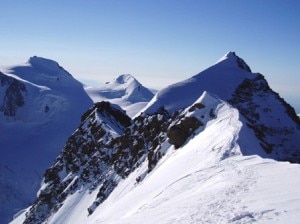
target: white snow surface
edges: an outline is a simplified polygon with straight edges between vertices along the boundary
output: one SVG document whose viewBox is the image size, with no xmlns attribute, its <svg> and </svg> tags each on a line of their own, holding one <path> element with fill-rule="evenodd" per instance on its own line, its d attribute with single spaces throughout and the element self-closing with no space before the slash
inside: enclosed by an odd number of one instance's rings
<svg viewBox="0 0 300 224">
<path fill-rule="evenodd" d="M 24 95 L 24 105 L 18 108 L 15 116 L 8 117 L 0 113 L 0 150 L 1 154 L 0 161 L 0 223 L 7 223 L 12 218 L 13 214 L 32 203 L 40 186 L 43 174 L 60 152 L 66 141 L 79 124 L 81 115 L 92 105 L 92 101 L 85 91 L 82 84 L 76 80 L 66 71 L 55 62 L 51 60 L 39 57 L 32 57 L 24 64 L 10 67 L 5 70 L 6 75 L 15 79 L 24 84 L 26 88 Z M 4 92 L 0 90 L 0 105 L 4 97 Z"/>
<path fill-rule="evenodd" d="M 191 112 L 187 109 L 184 113 L 188 116 L 200 117 L 213 108 L 216 117 L 212 119 L 204 118 L 205 127 L 200 127 L 195 133 L 182 147 L 176 150 L 166 141 L 161 147 L 165 150 L 165 154 L 152 171 L 146 175 L 147 169 L 147 162 L 142 163 L 128 178 L 122 180 L 104 203 L 98 206 L 94 213 L 88 217 L 87 208 L 93 201 L 97 193 L 98 189 L 89 194 L 87 189 L 83 188 L 67 198 L 62 207 L 52 216 L 48 219 L 46 223 L 73 223 L 114 224 L 181 223 L 185 224 L 200 223 L 299 223 L 300 213 L 300 165 L 266 159 L 256 156 L 246 156 L 242 155 L 242 150 L 255 150 L 256 145 L 252 143 L 251 148 L 245 149 L 241 147 L 250 147 L 245 141 L 249 138 L 252 139 L 251 132 L 241 131 L 244 127 L 239 112 L 228 104 L 223 101 L 212 96 L 205 92 L 198 100 L 206 106 L 204 110 Z M 22 223 L 25 213 L 21 213 L 12 223 Z M 140 183 L 135 182 L 138 176 L 146 176 Z"/>
<path fill-rule="evenodd" d="M 234 52 L 230 52 L 225 55 L 214 65 L 201 72 L 193 77 L 175 84 L 173 84 L 159 91 L 142 111 L 142 112 L 151 114 L 157 111 L 162 106 L 171 114 L 175 111 L 185 108 L 190 105 L 205 91 L 213 93 L 223 100 L 228 100 L 232 95 L 239 84 L 247 78 L 252 79 L 256 77 L 256 74 L 250 72 L 240 67 L 237 61 L 238 59 Z"/>
<path fill-rule="evenodd" d="M 122 74 L 112 81 L 96 87 L 85 87 L 85 89 L 88 94 L 93 100 L 94 102 L 107 101 L 121 106 L 123 110 L 125 110 L 128 116 L 132 117 L 137 114 L 140 110 L 146 106 L 149 101 L 153 98 L 154 94 L 148 89 L 135 79 L 132 75 L 128 74 Z"/>
</svg>

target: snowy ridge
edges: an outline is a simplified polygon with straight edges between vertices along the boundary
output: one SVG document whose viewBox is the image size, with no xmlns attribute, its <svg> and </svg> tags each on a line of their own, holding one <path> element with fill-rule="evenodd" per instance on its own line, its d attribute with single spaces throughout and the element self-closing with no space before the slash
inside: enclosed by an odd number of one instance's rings
<svg viewBox="0 0 300 224">
<path fill-rule="evenodd" d="M 244 69 L 246 63 L 243 68 L 240 66 L 239 59 L 234 53 L 230 52 L 223 57 L 218 63 L 201 72 L 193 77 L 178 83 L 169 86 L 159 91 L 143 110 L 144 113 L 153 113 L 162 106 L 171 114 L 175 111 L 185 108 L 190 105 L 205 91 L 207 91 L 216 95 L 223 100 L 229 100 L 239 84 L 240 85 L 245 78 L 252 79 L 258 75 L 250 72 L 250 69 Z"/>
<path fill-rule="evenodd" d="M 139 82 L 130 74 L 124 74 L 119 76 L 111 82 L 107 82 L 107 83 L 98 87 L 87 87 L 85 88 L 87 92 L 94 102 L 107 101 L 119 105 L 126 111 L 128 115 L 132 117 L 137 113 L 151 100 L 154 95 L 150 90 L 145 87 Z"/>
<path fill-rule="evenodd" d="M 119 107 L 107 102 L 97 103 L 83 115 L 79 127 L 68 140 L 62 152 L 45 174 L 43 185 L 35 202 L 15 219 L 12 223 L 142 223 L 298 223 L 300 208 L 299 165 L 277 160 L 300 163 L 299 151 L 300 139 L 299 119 L 293 109 L 287 103 L 271 90 L 263 76 L 258 73 L 252 73 L 248 65 L 233 52 L 229 52 L 216 64 L 188 80 L 172 85 L 157 93 L 142 112 L 130 119 Z M 128 76 L 123 76 L 115 82 L 126 83 Z M 282 183 L 283 178 L 288 184 Z"/>
<path fill-rule="evenodd" d="M 300 143 L 299 137 L 300 133 L 300 120 L 292 107 L 288 104 L 276 93 L 271 89 L 263 76 L 258 73 L 251 73 L 251 70 L 244 60 L 240 58 L 233 52 L 229 52 L 224 56 L 214 65 L 193 77 L 186 80 L 167 87 L 157 93 L 149 103 L 142 111 L 142 113 L 150 114 L 162 107 L 171 114 L 176 111 L 187 107 L 196 100 L 203 91 L 207 91 L 228 102 L 238 109 L 242 115 L 246 120 L 245 125 L 250 126 L 257 138 L 260 140 L 260 144 L 263 150 L 257 150 L 255 154 L 268 158 L 272 158 L 283 161 L 300 162 L 300 151 L 299 147 Z M 247 150 L 245 149 L 245 155 Z"/>
<path fill-rule="evenodd" d="M 299 183 L 299 179 L 292 176 L 300 174 L 299 165 L 282 164 L 275 161 L 263 159 L 256 156 L 249 157 L 243 156 L 240 146 L 244 144 L 242 141 L 248 138 L 248 132 L 240 132 L 244 127 L 237 109 L 225 102 L 205 92 L 195 103 L 171 118 L 168 131 L 188 118 L 195 118 L 202 123 L 177 150 L 167 142 L 171 140 L 165 138 L 146 160 L 142 154 L 141 159 L 135 169 L 125 176 L 112 174 L 112 169 L 104 180 L 114 180 L 115 185 L 100 184 L 93 187 L 80 187 L 81 176 L 73 188 L 73 193 L 69 194 L 59 207 L 54 206 L 50 217 L 47 218 L 47 223 L 155 223 L 173 223 L 251 223 L 286 222 L 295 223 L 300 206 L 299 190 L 295 188 Z M 38 219 L 29 219 L 33 213 L 37 217 L 43 217 L 41 213 L 37 213 L 37 207 L 41 201 L 41 193 L 38 200 L 30 210 L 17 218 L 13 223 L 18 223 L 26 217 L 25 223 L 39 223 Z M 90 205 L 99 195 L 102 191 L 107 199 L 99 201 L 91 207 Z M 142 118 L 143 123 L 154 119 L 153 114 L 152 117 L 138 117 L 135 122 Z M 157 155 L 159 151 L 161 154 L 154 163 L 152 155 Z M 285 178 L 289 185 L 280 184 L 281 178 Z M 103 186 L 110 186 L 109 191 L 103 190 Z M 289 204 L 288 200 L 295 200 L 294 204 Z M 60 175 L 63 184 L 66 179 Z M 157 118 L 162 120 L 162 113 Z M 92 182 L 100 178 L 92 178 Z M 129 129 L 134 131 L 134 126 Z M 74 180 L 69 183 L 74 185 Z M 70 189 L 68 184 L 65 189 Z M 59 158 L 54 164 L 58 164 Z M 65 175 L 68 179 L 71 175 Z M 278 195 L 278 191 L 283 193 Z"/>
<path fill-rule="evenodd" d="M 135 178 L 143 171 L 143 165 L 126 179 L 99 208 L 99 213 L 94 215 L 93 221 L 85 220 L 85 222 L 98 223 L 171 223 L 258 223 L 280 223 L 288 220 L 292 223 L 297 223 L 297 213 L 300 207 L 299 195 L 295 197 L 296 189 L 299 179 L 293 179 L 292 171 L 299 174 L 299 165 L 279 164 L 270 160 L 264 160 L 257 157 L 246 157 L 242 156 L 237 143 L 237 137 L 242 124 L 239 120 L 238 111 L 226 104 L 218 103 L 215 112 L 216 118 L 208 122 L 204 130 L 194 137 L 184 146 L 177 151 L 169 150 L 166 155 L 143 181 L 135 187 L 133 183 Z M 280 184 L 280 177 L 285 178 L 290 185 Z M 293 204 L 289 205 L 288 199 L 296 200 Z M 201 114 L 199 109 L 196 113 Z M 272 198 L 273 194 L 278 196 Z M 277 194 L 282 191 L 282 195 Z"/>
<path fill-rule="evenodd" d="M 223 67 L 233 67 L 233 68 L 237 66 L 246 71 L 251 72 L 251 70 L 250 68 L 244 60 L 236 55 L 235 52 L 229 52 L 223 56 L 216 64 L 222 64 Z"/>
</svg>

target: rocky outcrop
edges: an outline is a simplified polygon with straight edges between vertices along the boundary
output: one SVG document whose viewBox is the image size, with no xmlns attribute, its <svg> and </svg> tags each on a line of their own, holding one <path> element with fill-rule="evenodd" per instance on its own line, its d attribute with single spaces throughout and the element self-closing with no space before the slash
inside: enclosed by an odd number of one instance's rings
<svg viewBox="0 0 300 224">
<path fill-rule="evenodd" d="M 150 172 L 162 156 L 163 153 L 160 146 L 167 139 L 166 132 L 170 121 L 169 115 L 162 110 L 158 113 L 148 116 L 140 116 L 132 121 L 126 114 L 114 106 L 107 102 L 101 102 L 96 104 L 82 116 L 82 122 L 80 126 L 69 139 L 60 155 L 49 169 L 47 169 L 44 178 L 44 182 L 37 199 L 26 215 L 25 223 L 41 223 L 60 208 L 68 195 L 72 194 L 78 190 L 84 188 L 91 192 L 97 189 L 98 193 L 94 201 L 87 209 L 87 215 L 93 213 L 97 206 L 103 202 L 115 188 L 120 180 L 125 178 L 144 161 L 148 159 L 148 172 Z"/>
<path fill-rule="evenodd" d="M 183 119 L 179 121 L 180 122 L 172 126 L 168 129 L 167 135 L 169 139 L 170 144 L 172 144 L 177 148 L 181 147 L 192 133 L 201 126 L 203 125 L 201 121 L 200 121 L 195 117 L 184 117 Z"/>
<path fill-rule="evenodd" d="M 276 93 L 270 88 L 263 75 L 259 74 L 253 79 L 245 79 L 238 87 L 229 102 L 231 104 L 239 110 L 242 115 L 246 118 L 248 127 L 252 129 L 259 140 L 262 147 L 267 154 L 272 154 L 271 157 L 281 160 L 299 163 L 300 161 L 300 149 L 298 144 L 292 141 L 298 138 L 294 136 L 300 129 L 300 120 L 293 108 L 287 103 Z M 282 111 L 285 117 L 276 117 L 277 111 Z M 272 104 L 277 101 L 276 107 Z"/>
<path fill-rule="evenodd" d="M 3 112 L 4 116 L 11 117 L 15 116 L 17 112 L 18 108 L 19 108 L 23 106 L 25 102 L 24 100 L 24 96 L 27 92 L 26 87 L 23 83 L 12 77 L 7 76 L 0 72 L 0 78 L 1 86 L 4 90 L 4 95 L 2 100 L 2 104 L 0 106 L 0 112 Z"/>
</svg>

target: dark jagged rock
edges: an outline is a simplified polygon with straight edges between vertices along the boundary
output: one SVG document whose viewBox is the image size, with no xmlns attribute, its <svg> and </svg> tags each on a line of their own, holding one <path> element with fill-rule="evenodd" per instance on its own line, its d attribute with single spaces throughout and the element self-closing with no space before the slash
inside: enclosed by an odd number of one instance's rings
<svg viewBox="0 0 300 224">
<path fill-rule="evenodd" d="M 228 102 L 238 109 L 243 116 L 247 119 L 248 123 L 247 125 L 252 129 L 259 140 L 262 147 L 266 153 L 275 155 L 273 157 L 280 160 L 300 163 L 300 150 L 299 145 L 290 145 L 286 139 L 298 130 L 300 129 L 300 120 L 293 108 L 287 103 L 276 93 L 270 88 L 263 75 L 259 74 L 253 79 L 245 79 L 236 90 L 233 96 Z M 291 122 L 295 124 L 294 128 L 280 123 L 280 118 L 272 118 L 272 110 L 279 108 L 272 108 L 268 105 L 263 104 L 268 97 L 272 97 L 280 103 L 276 105 L 284 110 Z M 264 119 L 273 119 L 273 122 L 263 123 Z"/>
<path fill-rule="evenodd" d="M 24 223 L 41 223 L 61 207 L 64 201 L 67 196 L 74 193 L 80 188 L 85 188 L 90 192 L 98 189 L 98 193 L 94 201 L 89 207 L 87 211 L 87 215 L 92 214 L 99 204 L 103 202 L 115 188 L 120 180 L 126 177 L 144 161 L 148 159 L 148 167 L 150 172 L 162 156 L 163 153 L 160 146 L 167 138 L 166 132 L 170 122 L 169 116 L 162 108 L 161 113 L 144 116 L 140 116 L 132 121 L 123 111 L 117 109 L 107 102 L 101 102 L 96 104 L 82 116 L 82 122 L 80 126 L 69 139 L 60 155 L 49 169 L 45 172 L 44 184 L 37 199 L 26 215 L 26 219 Z"/>
<path fill-rule="evenodd" d="M 249 72 L 252 72 L 250 68 L 244 60 L 236 55 L 235 52 L 233 52 L 234 56 L 236 56 L 238 65 L 239 67 Z"/>
<path fill-rule="evenodd" d="M 22 107 L 25 103 L 23 94 L 24 95 L 27 91 L 25 85 L 16 79 L 12 77 L 7 76 L 0 72 L 1 88 L 5 88 L 6 89 L 4 95 L 2 103 L 0 106 L 0 112 L 3 112 L 4 116 L 12 117 L 16 115 L 18 108 Z"/>
<path fill-rule="evenodd" d="M 170 144 L 172 144 L 177 148 L 181 147 L 185 142 L 191 135 L 196 129 L 203 125 L 201 121 L 194 117 L 184 117 L 183 119 L 179 121 L 179 123 L 172 126 L 168 129 L 167 135 L 169 139 Z"/>
</svg>

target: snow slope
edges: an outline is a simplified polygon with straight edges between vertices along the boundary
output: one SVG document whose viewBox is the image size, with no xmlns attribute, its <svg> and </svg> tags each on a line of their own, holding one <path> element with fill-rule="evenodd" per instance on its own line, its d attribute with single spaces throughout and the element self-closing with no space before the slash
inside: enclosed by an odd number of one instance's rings
<svg viewBox="0 0 300 224">
<path fill-rule="evenodd" d="M 204 130 L 191 139 L 186 145 L 176 151 L 170 146 L 165 157 L 158 163 L 156 168 L 140 184 L 134 184 L 135 178 L 142 173 L 143 166 L 125 180 L 97 210 L 97 212 L 86 223 L 223 223 L 298 223 L 300 208 L 300 196 L 298 186 L 300 181 L 297 177 L 300 173 L 300 165 L 277 162 L 272 160 L 259 158 L 258 156 L 242 156 L 237 137 L 241 135 L 242 124 L 239 120 L 239 112 L 228 105 L 221 103 L 216 106 L 216 118 L 208 122 Z"/>
<path fill-rule="evenodd" d="M 178 117 L 195 117 L 204 123 L 190 137 L 185 144 L 177 149 L 166 141 L 161 146 L 163 156 L 149 173 L 148 161 L 144 160 L 127 178 L 121 180 L 106 200 L 95 209 L 94 213 L 89 215 L 87 209 L 96 196 L 98 189 L 91 191 L 84 187 L 71 194 L 63 202 L 61 207 L 47 219 L 47 223 L 107 223 L 112 224 L 157 223 L 276 223 L 298 223 L 300 211 L 300 191 L 298 187 L 300 183 L 300 165 L 260 158 L 256 156 L 244 156 L 242 146 L 247 147 L 247 139 L 255 139 L 253 133 L 244 123 L 239 111 L 227 103 L 205 92 L 194 104 L 182 111 Z M 23 223 L 25 216 L 24 212 L 11 223 Z M 257 141 L 253 141 L 251 147 L 260 147 Z M 205 106 L 198 109 L 194 107 L 200 103 Z M 241 132 L 242 128 L 250 130 Z M 173 126 L 179 121 L 174 120 Z"/>
<path fill-rule="evenodd" d="M 110 103 L 116 104 L 122 107 L 126 112 L 131 117 L 137 114 L 142 108 L 146 106 L 149 101 L 151 100 L 154 95 L 150 90 L 145 87 L 139 82 L 130 74 L 124 74 L 119 76 L 111 82 L 106 83 L 97 87 L 86 87 L 85 89 L 90 97 L 92 98 L 94 102 L 107 101 L 112 102 Z"/>
<path fill-rule="evenodd" d="M 7 223 L 9 219 L 12 219 L 13 214 L 33 202 L 40 185 L 44 171 L 58 155 L 67 139 L 79 124 L 82 113 L 86 111 L 92 104 L 91 100 L 84 90 L 82 84 L 76 80 L 56 62 L 51 60 L 35 56 L 30 58 L 25 64 L 10 67 L 0 74 L 1 83 L 0 90 L 0 128 L 1 132 L 0 139 L 0 201 L 2 202 L 0 206 L 0 223 Z"/>
<path fill-rule="evenodd" d="M 252 73 L 248 65 L 233 52 L 229 52 L 221 58 L 217 63 L 196 75 L 186 80 L 169 86 L 159 91 L 155 96 L 143 110 L 144 113 L 152 113 L 156 111 L 162 106 L 171 114 L 175 111 L 186 107 L 190 105 L 205 91 L 207 91 L 216 95 L 221 99 L 226 100 L 230 99 L 235 90 L 246 78 L 251 79 L 255 78 L 257 74 Z"/>
<path fill-rule="evenodd" d="M 38 196 L 35 202 L 11 223 L 192 223 L 297 223 L 300 212 L 299 172 L 300 154 L 300 121 L 294 110 L 276 93 L 272 91 L 264 77 L 258 73 L 252 73 L 248 65 L 231 51 L 216 64 L 188 80 L 172 85 L 159 92 L 140 114 L 130 120 L 124 113 L 108 102 L 99 103 L 84 114 L 80 126 L 68 140 L 60 155 L 47 170 Z M 125 121 L 121 132 L 115 133 L 115 125 Z"/>
<path fill-rule="evenodd" d="M 221 99 L 226 101 L 239 110 L 241 114 L 245 117 L 247 125 L 254 131 L 264 149 L 260 152 L 256 151 L 254 154 L 269 158 L 300 163 L 300 150 L 299 148 L 300 142 L 299 138 L 300 134 L 300 119 L 296 114 L 294 109 L 288 104 L 276 93 L 271 89 L 263 76 L 259 73 L 252 73 L 251 70 L 244 60 L 239 57 L 233 52 L 228 52 L 214 65 L 196 75 L 191 78 L 169 86 L 159 91 L 141 112 L 145 114 L 151 114 L 156 112 L 162 107 L 171 114 L 178 110 L 183 109 L 190 105 L 205 91 L 212 93 Z M 244 152 L 248 155 L 253 155 L 249 152 Z"/>
</svg>

